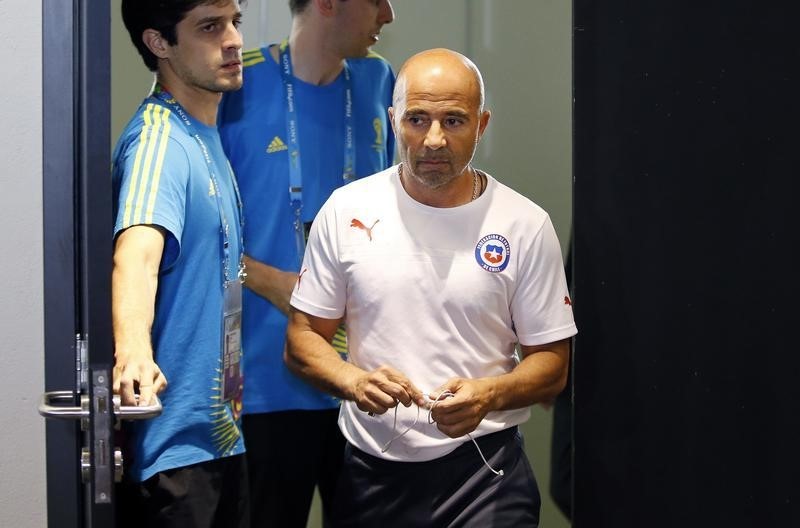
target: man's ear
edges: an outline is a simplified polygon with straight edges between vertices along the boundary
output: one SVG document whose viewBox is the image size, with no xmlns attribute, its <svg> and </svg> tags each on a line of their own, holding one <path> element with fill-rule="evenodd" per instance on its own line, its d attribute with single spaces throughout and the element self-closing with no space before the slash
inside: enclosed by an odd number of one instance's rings
<svg viewBox="0 0 800 528">
<path fill-rule="evenodd" d="M 335 10 L 334 2 L 337 0 L 314 0 L 314 4 L 321 15 L 325 17 L 329 17 L 333 15 Z"/>
<path fill-rule="evenodd" d="M 398 131 L 396 129 L 394 119 L 394 114 L 395 110 L 394 107 L 388 107 L 388 110 L 387 110 L 390 123 L 395 136 L 397 136 Z"/>
<path fill-rule="evenodd" d="M 477 139 L 480 140 L 486 129 L 490 119 L 491 115 L 490 111 L 486 110 L 481 114 L 479 122 L 478 134 Z"/>
<path fill-rule="evenodd" d="M 142 40 L 146 47 L 157 57 L 162 59 L 167 58 L 169 46 L 168 42 L 163 37 L 159 31 L 152 29 L 145 29 L 142 35 Z"/>
</svg>

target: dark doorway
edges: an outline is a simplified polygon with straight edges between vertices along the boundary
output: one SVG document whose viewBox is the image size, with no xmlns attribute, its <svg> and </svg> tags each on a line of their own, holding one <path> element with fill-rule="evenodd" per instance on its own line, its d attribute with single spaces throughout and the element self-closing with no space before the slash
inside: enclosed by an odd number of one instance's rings
<svg viewBox="0 0 800 528">
<path fill-rule="evenodd" d="M 792 214 L 798 168 L 798 44 L 794 10 L 786 4 L 745 1 L 686 2 L 574 0 L 575 171 L 574 206 L 574 298 L 579 331 L 575 349 L 574 520 L 576 528 L 709 526 L 744 527 L 800 526 L 800 487 L 796 451 L 799 441 L 800 364 L 795 337 L 798 284 L 794 253 L 800 239 Z"/>
</svg>

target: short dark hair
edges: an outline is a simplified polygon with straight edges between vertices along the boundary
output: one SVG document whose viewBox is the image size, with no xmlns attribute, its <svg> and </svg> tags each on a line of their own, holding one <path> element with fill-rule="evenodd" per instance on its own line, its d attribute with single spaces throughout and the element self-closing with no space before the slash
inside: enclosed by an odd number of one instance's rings
<svg viewBox="0 0 800 528">
<path fill-rule="evenodd" d="M 122 16 L 124 24 L 130 35 L 132 42 L 142 57 L 148 69 L 155 72 L 158 68 L 158 58 L 147 48 L 142 39 L 143 32 L 147 29 L 156 29 L 171 46 L 177 44 L 176 25 L 185 18 L 186 14 L 199 5 L 219 3 L 224 0 L 122 0 Z"/>
<path fill-rule="evenodd" d="M 310 0 L 289 0 L 289 5 L 290 11 L 292 15 L 296 15 L 304 11 L 309 4 Z"/>
<path fill-rule="evenodd" d="M 292 17 L 293 16 L 297 15 L 303 12 L 307 7 L 311 0 L 289 0 L 289 6 Z"/>
</svg>

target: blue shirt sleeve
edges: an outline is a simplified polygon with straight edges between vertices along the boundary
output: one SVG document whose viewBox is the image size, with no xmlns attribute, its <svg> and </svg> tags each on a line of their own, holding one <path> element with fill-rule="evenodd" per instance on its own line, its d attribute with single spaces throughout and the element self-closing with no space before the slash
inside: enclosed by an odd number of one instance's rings
<svg viewBox="0 0 800 528">
<path fill-rule="evenodd" d="M 125 229 L 135 225 L 149 225 L 164 228 L 167 236 L 162 268 L 168 267 L 178 258 L 184 225 L 186 194 L 190 165 L 186 151 L 179 141 L 172 136 L 176 123 L 170 120 L 169 110 L 157 105 L 148 104 L 142 108 L 142 120 L 134 120 L 126 129 L 122 143 L 114 158 L 113 177 L 118 183 L 118 200 L 114 232 L 115 236 Z"/>
</svg>

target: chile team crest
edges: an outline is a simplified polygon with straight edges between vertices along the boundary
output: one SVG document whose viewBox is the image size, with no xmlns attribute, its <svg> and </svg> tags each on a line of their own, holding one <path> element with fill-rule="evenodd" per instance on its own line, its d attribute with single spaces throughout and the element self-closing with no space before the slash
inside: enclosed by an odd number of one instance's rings
<svg viewBox="0 0 800 528">
<path fill-rule="evenodd" d="M 479 265 L 487 271 L 494 273 L 503 271 L 506 267 L 510 258 L 510 246 L 508 241 L 503 236 L 496 234 L 490 234 L 481 238 L 476 245 L 475 253 L 475 257 Z"/>
</svg>

